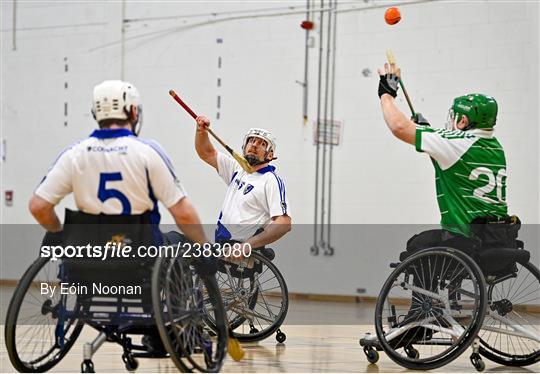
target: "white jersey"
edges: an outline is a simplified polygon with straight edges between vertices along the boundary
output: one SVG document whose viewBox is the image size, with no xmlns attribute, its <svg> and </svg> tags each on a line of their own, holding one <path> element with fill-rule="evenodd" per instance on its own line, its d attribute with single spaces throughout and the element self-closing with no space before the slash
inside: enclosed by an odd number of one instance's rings
<svg viewBox="0 0 540 374">
<path fill-rule="evenodd" d="M 72 192 L 78 209 L 83 212 L 91 214 L 141 214 L 147 211 L 152 211 L 152 223 L 158 223 L 160 218 L 157 201 L 161 201 L 167 208 L 175 204 L 186 195 L 167 156 L 157 143 L 134 136 L 132 132 L 126 129 L 97 129 L 86 139 L 73 144 L 61 153 L 35 191 L 36 195 L 55 205 L 64 197 Z"/>
<path fill-rule="evenodd" d="M 217 159 L 218 173 L 228 186 L 225 198 L 219 218 L 215 235 L 215 241 L 237 240 L 243 241 L 254 235 L 259 229 L 263 229 L 271 222 L 273 217 L 284 215 L 290 216 L 290 209 L 286 194 L 285 185 L 282 180 L 275 172 L 275 167 L 269 166 L 251 174 L 244 171 L 234 159 L 218 151 Z"/>
</svg>

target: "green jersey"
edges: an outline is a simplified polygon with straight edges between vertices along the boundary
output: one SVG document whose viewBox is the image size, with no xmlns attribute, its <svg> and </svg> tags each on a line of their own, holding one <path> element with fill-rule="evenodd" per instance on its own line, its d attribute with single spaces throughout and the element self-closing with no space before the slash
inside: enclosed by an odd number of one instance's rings
<svg viewBox="0 0 540 374">
<path fill-rule="evenodd" d="M 441 224 L 444 229 L 467 236 L 471 233 L 469 225 L 474 218 L 482 216 L 507 217 L 506 190 L 506 162 L 504 150 L 491 131 L 475 129 L 466 131 L 455 130 L 435 129 L 429 127 L 417 126 L 415 143 L 417 151 L 429 154 L 435 167 L 437 199 L 441 216 Z"/>
</svg>

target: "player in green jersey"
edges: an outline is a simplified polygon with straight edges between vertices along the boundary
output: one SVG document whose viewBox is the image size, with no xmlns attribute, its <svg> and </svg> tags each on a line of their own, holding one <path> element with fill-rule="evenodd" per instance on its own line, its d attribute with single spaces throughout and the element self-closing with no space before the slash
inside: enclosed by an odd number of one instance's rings
<svg viewBox="0 0 540 374">
<path fill-rule="evenodd" d="M 435 169 L 437 199 L 441 216 L 441 224 L 446 236 L 470 236 L 470 225 L 475 218 L 488 216 L 498 218 L 508 218 L 506 199 L 506 162 L 504 150 L 493 134 L 497 115 L 497 103 L 494 98 L 481 94 L 469 94 L 455 98 L 450 109 L 446 129 L 436 129 L 429 127 L 429 123 L 420 115 L 412 119 L 407 118 L 398 108 L 394 100 L 397 94 L 399 74 L 399 69 L 394 65 L 385 64 L 384 70 L 379 69 L 380 80 L 379 93 L 384 120 L 394 135 L 401 140 L 415 146 L 417 151 L 426 153 L 430 156 Z"/>
</svg>

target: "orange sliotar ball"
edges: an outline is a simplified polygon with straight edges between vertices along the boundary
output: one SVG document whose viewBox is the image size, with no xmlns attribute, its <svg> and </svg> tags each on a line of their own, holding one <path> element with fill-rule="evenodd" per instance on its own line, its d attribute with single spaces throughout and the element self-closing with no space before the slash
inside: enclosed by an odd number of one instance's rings
<svg viewBox="0 0 540 374">
<path fill-rule="evenodd" d="M 384 17 L 387 24 L 392 25 L 396 24 L 397 23 L 401 20 L 401 15 L 399 9 L 396 7 L 391 7 L 387 9 L 385 13 L 385 17 Z"/>
</svg>

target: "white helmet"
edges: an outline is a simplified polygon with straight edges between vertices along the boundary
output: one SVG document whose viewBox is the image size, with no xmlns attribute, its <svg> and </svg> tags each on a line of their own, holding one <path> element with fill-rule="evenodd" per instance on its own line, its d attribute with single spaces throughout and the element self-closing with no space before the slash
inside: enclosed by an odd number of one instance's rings
<svg viewBox="0 0 540 374">
<path fill-rule="evenodd" d="M 276 149 L 276 140 L 272 133 L 264 129 L 258 128 L 250 128 L 246 133 L 244 137 L 242 146 L 242 150 L 244 150 L 248 142 L 249 138 L 256 137 L 266 141 L 267 144 L 266 153 L 273 152 L 275 157 Z"/>
<path fill-rule="evenodd" d="M 92 113 L 95 119 L 98 123 L 103 120 L 108 119 L 112 119 L 129 120 L 132 107 L 136 105 L 138 116 L 133 123 L 133 130 L 136 135 L 142 126 L 142 107 L 139 92 L 135 86 L 128 82 L 117 80 L 107 80 L 94 87 L 93 94 L 93 102 Z M 136 124 L 139 124 L 138 129 Z"/>
</svg>

